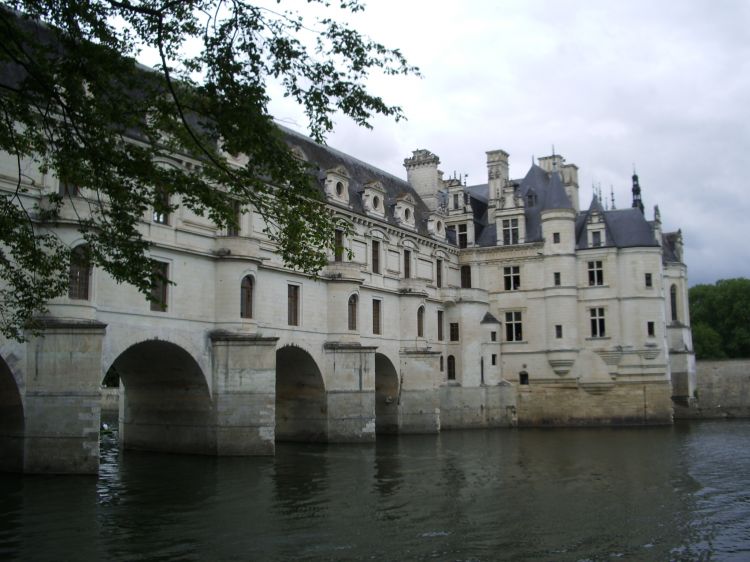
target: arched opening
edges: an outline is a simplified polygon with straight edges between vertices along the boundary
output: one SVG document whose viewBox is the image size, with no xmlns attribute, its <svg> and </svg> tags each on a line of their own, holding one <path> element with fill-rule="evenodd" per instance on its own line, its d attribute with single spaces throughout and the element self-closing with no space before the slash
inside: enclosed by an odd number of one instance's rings
<svg viewBox="0 0 750 562">
<path fill-rule="evenodd" d="M 348 330 L 353 331 L 357 331 L 357 320 L 358 298 L 356 294 L 352 294 L 349 298 L 348 303 Z"/>
<path fill-rule="evenodd" d="M 447 379 L 452 381 L 456 379 L 456 373 L 455 358 L 453 355 L 449 355 L 447 359 Z"/>
<path fill-rule="evenodd" d="M 241 309 L 241 318 L 253 318 L 253 309 L 254 287 L 254 279 L 251 275 L 247 275 L 242 279 L 241 286 L 241 301 L 240 305 Z"/>
<path fill-rule="evenodd" d="M 122 448 L 178 453 L 215 454 L 215 436 L 211 398 L 205 377 L 199 365 L 189 353 L 177 345 L 162 340 L 149 340 L 131 346 L 116 359 L 105 376 L 105 381 L 114 381 L 119 374 L 123 396 L 119 410 L 120 444 Z"/>
<path fill-rule="evenodd" d="M 397 372 L 392 362 L 383 354 L 375 353 L 375 397 L 376 433 L 381 434 L 398 433 L 398 410 L 399 380 Z"/>
<path fill-rule="evenodd" d="M 678 322 L 677 297 L 677 290 L 676 285 L 672 284 L 670 288 L 670 298 L 671 318 L 672 322 Z"/>
<path fill-rule="evenodd" d="M 417 337 L 424 337 L 424 310 L 425 312 L 424 306 L 420 306 L 417 311 Z"/>
<path fill-rule="evenodd" d="M 24 427 L 24 419 L 23 406 L 18 387 L 9 367 L 1 357 L 0 359 L 0 470 L 18 472 L 23 471 Z"/>
<path fill-rule="evenodd" d="M 276 351 L 276 396 L 275 437 L 277 441 L 297 441 L 308 442 L 313 441 L 324 442 L 327 438 L 327 400 L 322 376 L 318 367 L 311 355 L 301 348 L 293 346 L 285 346 Z"/>
</svg>

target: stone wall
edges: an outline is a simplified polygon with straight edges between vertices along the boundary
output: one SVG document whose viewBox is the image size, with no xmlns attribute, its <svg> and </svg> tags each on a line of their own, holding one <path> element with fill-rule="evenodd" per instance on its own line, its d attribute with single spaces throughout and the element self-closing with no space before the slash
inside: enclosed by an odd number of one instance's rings
<svg viewBox="0 0 750 562">
<path fill-rule="evenodd" d="M 516 425 L 516 399 L 514 386 L 508 383 L 503 383 L 498 385 L 476 387 L 444 386 L 440 387 L 440 423 L 441 429 L 454 429 L 500 427 L 511 427 Z"/>
<path fill-rule="evenodd" d="M 675 418 L 682 419 L 744 418 L 750 418 L 750 359 L 738 359 L 736 360 L 712 360 L 698 361 L 696 365 L 697 375 L 697 394 L 689 406 L 675 405 Z"/>
<path fill-rule="evenodd" d="M 601 388 L 586 390 L 580 387 L 575 380 L 567 384 L 540 384 L 522 385 L 518 387 L 517 404 L 518 426 L 568 426 L 591 425 L 655 425 L 672 423 L 672 407 L 670 386 L 668 382 L 652 382 L 621 384 L 615 385 L 607 389 Z"/>
</svg>

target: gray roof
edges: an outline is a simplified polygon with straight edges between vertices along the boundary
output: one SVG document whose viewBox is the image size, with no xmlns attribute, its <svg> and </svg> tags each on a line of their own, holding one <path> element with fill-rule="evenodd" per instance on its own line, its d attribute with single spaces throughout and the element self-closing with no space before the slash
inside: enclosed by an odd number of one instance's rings
<svg viewBox="0 0 750 562">
<path fill-rule="evenodd" d="M 591 214 L 596 212 L 602 215 L 605 226 L 605 238 L 603 246 L 623 248 L 628 247 L 640 247 L 659 246 L 654 235 L 653 227 L 645 218 L 639 209 L 635 208 L 604 210 L 596 196 L 594 196 L 588 210 L 578 214 L 576 221 L 576 229 L 577 249 L 588 249 L 588 237 L 586 231 L 587 221 Z"/>
<path fill-rule="evenodd" d="M 492 323 L 499 324 L 500 324 L 500 321 L 495 318 L 490 312 L 486 312 L 483 318 L 480 322 L 480 324 Z"/>
<path fill-rule="evenodd" d="M 353 212 L 365 214 L 361 196 L 365 184 L 372 181 L 379 181 L 382 185 L 386 192 L 386 207 L 385 220 L 390 224 L 396 225 L 391 208 L 395 203 L 396 198 L 405 194 L 409 194 L 414 198 L 416 232 L 428 237 L 427 222 L 430 211 L 413 188 L 406 181 L 333 148 L 316 143 L 312 139 L 292 130 L 280 126 L 287 138 L 289 144 L 300 148 L 304 153 L 309 161 L 317 168 L 317 180 L 322 192 L 328 170 L 342 165 L 349 174 L 349 204 Z M 449 239 L 449 243 L 456 243 Z"/>
</svg>

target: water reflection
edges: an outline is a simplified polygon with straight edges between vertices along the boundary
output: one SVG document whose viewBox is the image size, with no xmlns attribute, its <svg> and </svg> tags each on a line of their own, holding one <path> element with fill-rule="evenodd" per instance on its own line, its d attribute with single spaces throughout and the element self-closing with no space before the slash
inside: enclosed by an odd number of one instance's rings
<svg viewBox="0 0 750 562">
<path fill-rule="evenodd" d="M 750 549 L 750 422 L 719 422 L 651 429 L 603 429 L 446 432 L 436 436 L 383 436 L 373 445 L 340 446 L 279 444 L 276 457 L 220 459 L 130 452 L 120 453 L 112 436 L 103 442 L 100 478 L 0 476 L 0 559 L 185 560 L 214 559 L 313 560 L 418 559 L 497 560 L 694 560 L 699 559 L 748 560 Z"/>
</svg>

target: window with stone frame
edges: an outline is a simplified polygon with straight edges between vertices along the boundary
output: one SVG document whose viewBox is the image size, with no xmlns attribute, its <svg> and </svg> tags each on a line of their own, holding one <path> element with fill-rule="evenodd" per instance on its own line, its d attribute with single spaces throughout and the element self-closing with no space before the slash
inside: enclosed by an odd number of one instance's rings
<svg viewBox="0 0 750 562">
<path fill-rule="evenodd" d="M 461 282 L 461 288 L 471 288 L 472 284 L 471 279 L 471 268 L 469 265 L 465 265 L 460 268 Z"/>
<path fill-rule="evenodd" d="M 348 330 L 352 331 L 356 331 L 357 329 L 358 298 L 356 294 L 352 294 L 348 300 Z"/>
<path fill-rule="evenodd" d="M 344 253 L 344 231 L 341 229 L 335 229 L 334 246 L 334 262 L 342 262 Z"/>
<path fill-rule="evenodd" d="M 444 337 L 444 312 L 441 310 L 437 310 L 437 341 L 443 341 Z"/>
<path fill-rule="evenodd" d="M 522 315 L 521 311 L 510 311 L 505 313 L 506 342 L 516 342 L 523 341 Z"/>
<path fill-rule="evenodd" d="M 411 277 L 411 252 L 412 251 L 405 249 L 403 253 L 404 278 L 407 279 Z"/>
<path fill-rule="evenodd" d="M 377 240 L 371 240 L 371 252 L 372 272 L 377 274 L 381 274 L 380 261 L 380 242 Z"/>
<path fill-rule="evenodd" d="M 442 277 L 443 261 L 440 259 L 436 259 L 436 287 L 441 289 L 442 285 Z"/>
<path fill-rule="evenodd" d="M 650 273 L 645 273 L 645 287 L 649 288 L 653 287 L 652 274 Z"/>
<path fill-rule="evenodd" d="M 554 232 L 553 235 L 553 243 L 555 244 L 559 244 L 560 242 L 560 233 L 558 232 Z"/>
<path fill-rule="evenodd" d="M 169 193 L 165 190 L 161 189 L 157 189 L 154 196 L 154 211 L 153 209 L 152 219 L 154 223 L 165 225 L 169 225 L 170 216 L 169 213 L 169 208 L 170 200 Z"/>
<path fill-rule="evenodd" d="M 235 237 L 240 235 L 241 229 L 241 216 L 242 216 L 240 203 L 237 200 L 232 203 L 233 210 L 233 214 L 234 222 L 227 225 L 227 235 L 231 237 Z"/>
<path fill-rule="evenodd" d="M 556 339 L 560 339 L 563 338 L 563 326 L 561 325 L 555 325 L 555 335 Z"/>
<path fill-rule="evenodd" d="M 254 280 L 253 276 L 247 275 L 242 279 L 241 286 L 241 318 L 253 318 Z"/>
<path fill-rule="evenodd" d="M 676 285 L 672 284 L 670 288 L 670 299 L 671 319 L 673 323 L 678 321 L 677 296 L 677 290 Z"/>
<path fill-rule="evenodd" d="M 553 276 L 554 278 L 554 285 L 556 286 L 560 286 L 561 284 L 561 273 L 559 272 L 554 272 Z"/>
<path fill-rule="evenodd" d="M 650 338 L 655 336 L 655 323 L 652 321 L 648 321 L 647 324 L 647 334 Z"/>
<path fill-rule="evenodd" d="M 593 261 L 588 261 L 588 274 L 589 286 L 600 286 L 604 284 L 603 273 L 603 262 L 600 260 Z"/>
<path fill-rule="evenodd" d="M 502 224 L 502 228 L 503 244 L 506 245 L 519 244 L 519 232 L 518 221 L 517 217 L 512 219 L 503 219 Z"/>
<path fill-rule="evenodd" d="M 449 335 L 450 341 L 459 341 L 459 324 L 457 323 L 450 323 L 449 328 Z"/>
<path fill-rule="evenodd" d="M 458 248 L 467 248 L 468 244 L 468 231 L 467 224 L 458 224 Z"/>
<path fill-rule="evenodd" d="M 91 264 L 89 248 L 87 245 L 83 244 L 76 247 L 71 251 L 70 258 L 68 295 L 70 299 L 81 300 L 88 300 L 91 272 Z"/>
<path fill-rule="evenodd" d="M 459 194 L 455 193 L 457 194 L 453 194 L 453 208 L 455 209 L 459 209 L 460 205 L 459 200 L 460 202 L 459 195 Z"/>
<path fill-rule="evenodd" d="M 372 333 L 376 335 L 381 334 L 381 325 L 382 301 L 379 299 L 372 299 Z"/>
<path fill-rule="evenodd" d="M 76 197 L 80 196 L 80 189 L 78 185 L 71 181 L 64 178 L 61 178 L 59 181 L 58 194 L 64 197 Z"/>
<path fill-rule="evenodd" d="M 417 337 L 424 337 L 424 316 L 425 310 L 424 306 L 420 306 L 417 311 Z"/>
<path fill-rule="evenodd" d="M 595 307 L 590 309 L 591 338 L 602 338 L 606 337 L 605 310 L 603 307 Z"/>
<path fill-rule="evenodd" d="M 602 232 L 598 230 L 594 231 L 592 231 L 592 247 L 601 247 L 602 245 Z"/>
<path fill-rule="evenodd" d="M 505 266 L 504 269 L 504 283 L 506 291 L 516 290 L 520 289 L 521 285 L 520 272 L 520 266 Z"/>
<path fill-rule="evenodd" d="M 447 361 L 447 380 L 456 380 L 456 375 L 455 358 L 453 355 L 449 355 Z"/>
<path fill-rule="evenodd" d="M 293 326 L 298 326 L 300 323 L 300 285 L 288 284 L 288 325 Z"/>
<path fill-rule="evenodd" d="M 152 259 L 152 274 L 150 296 L 150 311 L 166 312 L 168 304 L 168 292 L 169 264 Z"/>
</svg>

